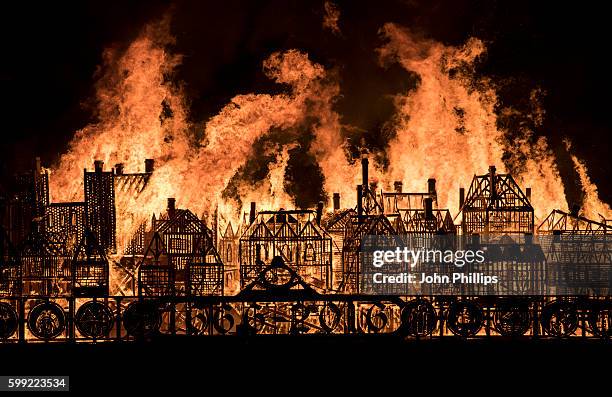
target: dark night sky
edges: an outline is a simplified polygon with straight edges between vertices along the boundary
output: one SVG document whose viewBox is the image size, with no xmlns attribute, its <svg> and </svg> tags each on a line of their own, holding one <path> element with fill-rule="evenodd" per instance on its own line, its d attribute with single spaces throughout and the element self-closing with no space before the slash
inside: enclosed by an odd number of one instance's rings
<svg viewBox="0 0 612 397">
<path fill-rule="evenodd" d="M 322 30 L 323 1 L 233 1 L 212 2 L 108 1 L 89 2 L 48 2 L 42 5 L 3 6 L 2 41 L 2 61 L 0 65 L 0 81 L 2 92 L 2 141 L 0 153 L 0 170 L 3 182 L 13 172 L 27 166 L 35 155 L 40 155 L 47 164 L 56 160 L 75 131 L 92 120 L 92 112 L 84 104 L 93 94 L 93 77 L 103 49 L 112 44 L 129 43 L 146 22 L 159 17 L 173 6 L 173 32 L 177 38 L 176 51 L 185 55 L 177 77 L 186 85 L 193 121 L 205 121 L 237 93 L 277 91 L 261 71 L 261 61 L 273 51 L 295 48 L 307 51 L 312 59 L 329 67 L 339 67 L 343 98 L 337 105 L 344 121 L 370 131 L 378 129 L 390 115 L 391 108 L 385 95 L 406 90 L 407 74 L 397 68 L 382 70 L 375 62 L 374 49 L 382 44 L 377 30 L 386 22 L 398 22 L 446 44 L 460 44 L 474 35 L 488 42 L 488 53 L 479 66 L 479 72 L 502 81 L 512 78 L 512 83 L 500 91 L 501 102 L 519 107 L 534 86 L 542 87 L 547 93 L 544 102 L 546 122 L 538 132 L 547 136 L 551 147 L 559 153 L 561 163 L 567 162 L 560 150 L 562 137 L 571 137 L 577 155 L 585 160 L 604 200 L 612 203 L 612 187 L 608 182 L 612 164 L 609 159 L 611 123 L 608 107 L 611 79 L 606 60 L 610 35 L 607 13 L 594 1 L 571 6 L 554 2 L 514 1 L 369 1 L 336 1 L 341 10 L 341 38 Z M 573 172 L 562 164 L 561 171 L 565 181 L 576 179 Z M 569 202 L 578 200 L 578 188 L 568 190 Z"/>
</svg>

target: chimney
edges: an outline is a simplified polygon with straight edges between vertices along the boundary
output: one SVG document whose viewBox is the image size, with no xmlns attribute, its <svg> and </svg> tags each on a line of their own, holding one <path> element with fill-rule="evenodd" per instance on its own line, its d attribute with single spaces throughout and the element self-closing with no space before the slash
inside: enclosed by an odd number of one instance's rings
<svg viewBox="0 0 612 397">
<path fill-rule="evenodd" d="M 461 209 L 463 207 L 465 199 L 465 190 L 462 186 L 459 190 L 459 209 Z"/>
<path fill-rule="evenodd" d="M 526 189 L 526 197 L 529 202 L 531 201 L 531 189 L 532 188 L 528 187 Z"/>
<path fill-rule="evenodd" d="M 433 199 L 429 197 L 424 199 L 425 214 L 425 218 L 426 220 L 430 220 L 434 218 L 433 213 Z"/>
<path fill-rule="evenodd" d="M 433 178 L 429 178 L 427 182 L 428 184 L 428 193 L 431 195 L 436 195 L 436 180 Z"/>
<path fill-rule="evenodd" d="M 357 204 L 358 220 L 361 224 L 362 221 L 363 215 L 363 207 L 362 203 L 363 193 L 363 186 L 358 184 L 357 189 Z"/>
<path fill-rule="evenodd" d="M 167 211 L 169 219 L 170 219 L 174 218 L 176 213 L 175 198 L 168 198 L 167 201 Z"/>
<path fill-rule="evenodd" d="M 316 222 L 320 227 L 322 215 L 323 209 L 323 202 L 321 201 L 319 201 L 317 205 L 316 214 Z"/>
<path fill-rule="evenodd" d="M 493 165 L 489 167 L 489 175 L 490 181 L 489 179 L 490 187 L 490 198 L 492 199 L 496 199 L 497 193 L 496 195 L 495 178 L 496 167 Z"/>
<path fill-rule="evenodd" d="M 250 204 L 249 223 L 252 224 L 254 223 L 256 216 L 256 204 L 255 202 L 251 202 Z"/>
<path fill-rule="evenodd" d="M 340 193 L 333 193 L 333 209 L 335 210 L 339 210 L 340 208 Z"/>
<path fill-rule="evenodd" d="M 154 170 L 154 166 L 155 160 L 153 159 L 145 159 L 145 173 L 152 173 Z"/>
<path fill-rule="evenodd" d="M 115 164 L 115 174 L 118 175 L 123 175 L 124 169 L 124 164 L 122 163 L 119 163 Z"/>
<path fill-rule="evenodd" d="M 100 173 L 103 171 L 103 167 L 104 163 L 102 160 L 95 160 L 94 163 L 94 169 L 96 173 Z"/>
<path fill-rule="evenodd" d="M 402 193 L 403 187 L 403 182 L 401 181 L 395 181 L 394 184 L 394 191 L 397 193 Z"/>
<path fill-rule="evenodd" d="M 368 175 L 368 165 L 369 163 L 368 158 L 363 157 L 365 158 L 362 158 L 362 189 L 366 189 L 367 192 L 369 176 Z"/>
<path fill-rule="evenodd" d="M 40 174 L 41 172 L 41 159 L 40 157 L 36 157 L 35 160 L 35 170 L 36 174 Z"/>
</svg>

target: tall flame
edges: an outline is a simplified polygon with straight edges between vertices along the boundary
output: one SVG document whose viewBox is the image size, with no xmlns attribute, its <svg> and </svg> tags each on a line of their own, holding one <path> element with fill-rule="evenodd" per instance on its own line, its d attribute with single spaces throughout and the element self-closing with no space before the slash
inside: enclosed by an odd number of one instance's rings
<svg viewBox="0 0 612 397">
<path fill-rule="evenodd" d="M 77 132 L 67 151 L 53 170 L 51 181 L 52 199 L 56 201 L 78 200 L 82 194 L 82 169 L 91 166 L 94 159 L 101 159 L 107 164 L 125 163 L 126 173 L 141 170 L 144 158 L 155 158 L 156 169 L 143 193 L 128 200 L 118 201 L 117 218 L 120 250 L 142 222 L 163 209 L 167 197 L 177 197 L 178 204 L 199 214 L 210 213 L 217 206 L 223 219 L 234 219 L 241 209 L 222 199 L 222 192 L 236 172 L 253 153 L 253 143 L 275 128 L 293 130 L 296 135 L 302 133 L 297 126 L 312 118 L 316 119 L 313 141 L 309 149 L 324 168 L 347 172 L 352 168 L 345 159 L 338 115 L 332 110 L 333 102 L 339 91 L 338 84 L 329 79 L 322 66 L 310 61 L 307 55 L 296 50 L 273 54 L 263 62 L 264 71 L 269 78 L 288 87 L 288 92 L 275 95 L 261 94 L 236 95 L 219 113 L 207 121 L 200 141 L 195 141 L 194 125 L 189 122 L 182 92 L 171 80 L 173 71 L 180 61 L 180 57 L 168 53 L 165 47 L 173 42 L 167 18 L 158 23 L 147 26 L 139 37 L 124 51 L 109 49 L 104 54 L 106 72 L 97 84 L 98 121 Z M 287 161 L 287 148 L 272 148 L 278 151 L 279 164 L 271 169 L 266 182 L 271 190 L 245 183 L 237 187 L 245 204 L 249 199 L 287 208 L 293 206 L 289 197 L 284 191 L 282 180 Z M 342 173 L 329 174 L 325 187 L 329 192 L 350 189 Z"/>
<path fill-rule="evenodd" d="M 402 180 L 410 190 L 423 190 L 423 181 L 430 177 L 437 179 L 440 204 L 455 213 L 459 210 L 456 193 L 461 186 L 468 187 L 475 172 L 485 173 L 489 165 L 496 165 L 499 170 L 505 171 L 505 165 L 502 161 L 504 151 L 510 149 L 504 146 L 504 132 L 497 127 L 497 117 L 495 111 L 497 97 L 493 82 L 487 79 L 474 77 L 474 62 L 486 50 L 482 41 L 472 38 L 460 47 L 451 47 L 423 38 L 394 24 L 386 24 L 381 31 L 388 42 L 378 51 L 382 63 L 397 62 L 407 70 L 419 74 L 418 88 L 396 98 L 397 115 L 396 136 L 390 143 L 388 153 L 390 162 L 389 183 L 393 180 Z M 543 217 L 551 208 L 567 208 L 562 183 L 553 158 L 544 139 L 539 140 L 536 145 L 529 145 L 526 137 L 520 142 L 513 142 L 511 150 L 530 152 L 522 174 L 516 176 L 521 185 L 533 187 L 532 202 L 536 210 L 536 216 Z"/>
<path fill-rule="evenodd" d="M 297 50 L 273 53 L 263 63 L 264 74 L 287 89 L 276 95 L 252 93 L 237 95 L 205 124 L 202 132 L 190 121 L 183 93 L 171 77 L 181 58 L 166 50 L 173 40 L 169 30 L 169 19 L 149 25 L 125 50 L 113 49 L 105 50 L 103 72 L 97 84 L 97 121 L 77 132 L 67 151 L 53 169 L 51 192 L 54 201 L 78 200 L 82 193 L 82 169 L 91 166 L 94 159 L 103 159 L 108 166 L 124 162 L 126 172 L 140 171 L 145 158 L 155 158 L 156 169 L 143 193 L 118 203 L 118 232 L 120 249 L 139 224 L 164 208 L 166 197 L 176 197 L 178 205 L 201 215 L 218 209 L 221 219 L 236 221 L 243 209 L 239 202 L 226 199 L 222 193 L 232 182 L 244 205 L 253 199 L 267 209 L 293 206 L 292 199 L 285 191 L 284 181 L 290 151 L 301 144 L 303 135 L 310 134 L 308 152 L 318 163 L 324 176 L 323 186 L 326 193 L 339 192 L 351 204 L 354 200 L 354 186 L 359 183 L 359 170 L 346 153 L 340 115 L 333 108 L 340 93 L 340 85 L 336 75 L 309 59 L 307 54 Z M 440 205 L 457 212 L 456 192 L 460 186 L 468 186 L 475 172 L 484 172 L 491 163 L 504 171 L 503 154 L 509 150 L 527 154 L 517 177 L 519 183 L 533 188 L 532 201 L 540 218 L 553 208 L 566 208 L 562 183 L 545 138 L 533 144 L 528 130 L 510 145 L 504 143 L 504 132 L 498 126 L 495 108 L 497 97 L 494 85 L 490 80 L 474 77 L 474 63 L 486 48 L 480 40 L 470 38 L 464 46 L 453 47 L 420 37 L 394 24 L 386 24 L 381 30 L 387 42 L 378 50 L 381 63 L 396 62 L 420 77 L 417 88 L 396 97 L 395 137 L 387 149 L 389 169 L 374 169 L 371 174 L 388 187 L 396 180 L 402 180 L 408 189 L 422 192 L 426 178 L 437 178 Z M 241 181 L 233 178 L 249 159 L 260 154 L 254 152 L 254 144 L 277 129 L 289 134 L 285 144 L 272 144 L 264 148 L 273 159 L 264 182 Z M 310 128 L 299 128 L 306 123 Z"/>
</svg>

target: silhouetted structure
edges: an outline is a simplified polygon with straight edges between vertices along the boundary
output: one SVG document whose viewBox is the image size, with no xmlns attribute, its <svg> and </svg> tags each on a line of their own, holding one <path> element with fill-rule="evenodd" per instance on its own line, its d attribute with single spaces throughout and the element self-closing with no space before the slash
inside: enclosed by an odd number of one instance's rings
<svg viewBox="0 0 612 397">
<path fill-rule="evenodd" d="M 534 211 L 527 196 L 520 188 L 510 174 L 497 174 L 494 166 L 490 166 L 488 174 L 484 175 L 474 176 L 464 202 L 460 202 L 460 209 L 462 216 L 462 228 L 464 236 L 474 233 L 493 234 L 504 234 L 513 233 L 517 234 L 534 232 Z"/>
<path fill-rule="evenodd" d="M 280 256 L 287 265 L 307 281 L 318 288 L 329 289 L 332 283 L 331 267 L 332 255 L 332 245 L 330 236 L 321 228 L 320 223 L 321 215 L 312 211 L 299 210 L 261 211 L 245 231 L 240 240 L 240 257 L 241 287 L 251 283 L 275 256 Z"/>
<path fill-rule="evenodd" d="M 435 180 L 430 178 L 424 192 L 403 192 L 403 182 L 395 181 L 393 193 L 380 191 L 368 178 L 368 160 L 362 159 L 362 182 L 357 188 L 355 207 L 342 209 L 339 194 L 333 194 L 333 209 L 323 216 L 323 202 L 312 210 L 256 211 L 255 202 L 240 226 L 228 223 L 219 231 L 216 210 L 210 227 L 188 209 L 176 209 L 175 200 L 169 198 L 166 212 L 147 221 L 134 217 L 134 236 L 117 236 L 115 208 L 136 200 L 146 187 L 154 171 L 153 160 L 146 160 L 144 172 L 127 174 L 122 163 L 107 173 L 99 160 L 93 172 L 84 172 L 84 202 L 49 203 L 48 175 L 40 165 L 17 179 L 14 192 L 3 192 L 0 232 L 0 343 L 32 341 L 128 341 L 164 335 L 356 335 L 372 337 L 379 335 L 419 338 L 454 336 L 464 338 L 508 337 L 515 338 L 610 338 L 612 334 L 611 308 L 608 288 L 612 279 L 609 221 L 591 221 L 576 212 L 554 211 L 540 224 L 535 235 L 529 188 L 523 193 L 510 175 L 497 174 L 492 166 L 488 175 L 475 176 L 467 195 L 460 189 L 461 227 L 456 227 L 448 210 L 439 208 Z M 488 256 L 481 269 L 507 275 L 501 284 L 474 288 L 459 296 L 439 288 L 409 289 L 400 283 L 385 294 L 365 294 L 361 253 L 387 241 L 391 247 L 429 248 L 439 236 L 451 248 L 486 248 Z M 561 280 L 556 295 L 532 294 L 552 277 Z M 225 289 L 240 277 L 240 291 L 229 296 Z M 126 245 L 125 252 L 115 253 L 117 247 Z"/>
<path fill-rule="evenodd" d="M 85 230 L 76 248 L 72 262 L 72 292 L 74 296 L 91 297 L 107 296 L 109 293 L 109 264 L 104 250 L 98 243 L 93 233 L 89 230 Z"/>
<path fill-rule="evenodd" d="M 45 208 L 45 230 L 49 237 L 54 241 L 61 242 L 69 253 L 74 253 L 77 244 L 84 234 L 85 230 L 85 203 L 81 202 L 70 202 L 66 203 L 50 203 Z"/>
<path fill-rule="evenodd" d="M 344 278 L 343 263 L 343 251 L 345 234 L 351 219 L 357 215 L 354 209 L 346 209 L 334 208 L 333 212 L 326 214 L 322 221 L 322 226 L 330 236 L 332 239 L 332 250 L 333 254 L 332 259 L 333 287 L 335 289 L 339 289 Z"/>
<path fill-rule="evenodd" d="M 166 214 L 159 219 L 152 221 L 153 237 L 145 252 L 143 260 L 139 266 L 139 293 L 150 295 L 182 294 L 191 295 L 222 295 L 224 286 L 224 274 L 223 265 L 213 243 L 213 232 L 189 210 L 175 208 L 175 198 L 169 198 Z"/>
<path fill-rule="evenodd" d="M 0 217 L 3 223 L 9 239 L 16 245 L 19 245 L 31 231 L 32 220 L 38 218 L 42 218 L 45 212 L 45 208 L 49 203 L 49 186 L 48 171 L 41 167 L 40 159 L 36 158 L 35 167 L 31 170 L 14 176 L 13 187 L 13 191 L 5 198 L 5 202 L 1 209 L 3 213 Z"/>
<path fill-rule="evenodd" d="M 97 159 L 94 164 L 95 168 L 94 172 L 84 171 L 85 209 L 86 227 L 91 230 L 94 234 L 101 247 L 112 251 L 116 251 L 116 224 L 114 175 L 112 171 L 103 171 L 103 162 Z"/>
<path fill-rule="evenodd" d="M 21 247 L 19 256 L 21 263 L 22 295 L 57 296 L 70 295 L 71 267 L 71 256 L 62 242 L 52 240 L 39 222 L 34 222 L 31 232 L 25 239 Z"/>
</svg>

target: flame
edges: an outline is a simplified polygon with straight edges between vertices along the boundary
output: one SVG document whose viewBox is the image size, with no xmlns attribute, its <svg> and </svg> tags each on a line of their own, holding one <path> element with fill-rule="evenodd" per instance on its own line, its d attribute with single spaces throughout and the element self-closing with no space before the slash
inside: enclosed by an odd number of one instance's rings
<svg viewBox="0 0 612 397">
<path fill-rule="evenodd" d="M 276 156 L 276 162 L 271 165 L 268 175 L 268 178 L 258 189 L 254 190 L 248 186 L 241 186 L 240 195 L 245 202 L 257 202 L 261 209 L 271 209 L 288 208 L 286 205 L 292 201 L 284 189 L 285 171 L 289 157 L 289 151 L 293 146 L 285 146 Z"/>
<path fill-rule="evenodd" d="M 396 98 L 396 137 L 390 142 L 388 152 L 390 167 L 386 180 L 386 185 L 391 185 L 393 180 L 402 180 L 411 191 L 423 191 L 423 181 L 431 177 L 437 178 L 440 205 L 454 213 L 458 212 L 457 191 L 460 186 L 468 187 L 475 172 L 485 173 L 489 165 L 496 165 L 499 171 L 508 172 L 502 159 L 506 149 L 530 154 L 521 174 L 515 176 L 524 187 L 531 186 L 533 190 L 532 202 L 536 210 L 536 217 L 544 217 L 551 208 L 566 208 L 562 184 L 554 159 L 543 137 L 534 145 L 529 144 L 529 132 L 525 133 L 521 142 L 512 142 L 513 147 L 504 147 L 504 132 L 498 128 L 495 107 L 498 103 L 494 84 L 488 79 L 474 77 L 474 63 L 486 51 L 482 41 L 472 38 L 460 47 L 452 47 L 421 37 L 406 29 L 393 24 L 386 24 L 381 31 L 388 42 L 378 50 L 381 63 L 397 62 L 407 70 L 416 73 L 420 79 L 417 88 Z"/>
<path fill-rule="evenodd" d="M 582 205 L 582 215 L 590 219 L 606 222 L 606 219 L 610 219 L 612 216 L 612 211 L 610 206 L 602 201 L 599 197 L 597 186 L 590 179 L 587 168 L 584 162 L 579 159 L 576 155 L 570 154 L 576 173 L 577 172 L 582 188 L 584 195 Z M 564 143 L 568 152 L 571 152 L 571 143 L 567 138 Z"/>
<path fill-rule="evenodd" d="M 330 1 L 325 1 L 324 5 L 324 9 L 323 28 L 330 30 L 333 34 L 338 35 L 341 33 L 338 23 L 340 18 L 340 10 L 338 6 L 334 3 Z"/>
<path fill-rule="evenodd" d="M 310 118 L 317 119 L 311 151 L 328 172 L 325 188 L 329 191 L 350 189 L 342 172 L 350 173 L 352 182 L 359 174 L 346 160 L 340 135 L 339 117 L 332 109 L 334 99 L 339 93 L 338 84 L 329 79 L 322 66 L 310 61 L 307 55 L 296 50 L 273 54 L 262 63 L 265 75 L 288 88 L 287 92 L 276 95 L 260 94 L 237 95 L 219 113 L 207 121 L 200 141 L 194 143 L 194 125 L 189 122 L 182 90 L 170 80 L 174 69 L 180 62 L 180 57 L 168 53 L 166 47 L 174 41 L 169 32 L 169 18 L 147 26 L 136 40 L 123 52 L 113 48 L 105 51 L 104 73 L 97 85 L 97 121 L 77 132 L 68 149 L 54 168 L 50 188 L 53 201 L 67 201 L 82 200 L 82 169 L 90 167 L 94 159 L 101 159 L 108 165 L 124 162 L 126 172 L 142 171 L 143 158 L 152 158 L 156 160 L 155 171 L 141 195 L 117 199 L 117 220 L 118 252 L 122 250 L 139 225 L 153 214 L 163 210 L 167 197 L 177 197 L 177 204 L 199 214 L 209 214 L 217 205 L 222 218 L 239 223 L 240 209 L 222 199 L 221 193 L 235 173 L 253 153 L 253 143 L 274 128 L 300 131 L 295 128 Z M 286 147 L 279 158 L 280 162 L 270 173 L 268 183 L 273 189 L 264 189 L 244 183 L 238 187 L 242 198 L 285 208 L 294 206 L 281 184 L 288 157 Z M 330 173 L 331 168 L 342 173 Z"/>
<path fill-rule="evenodd" d="M 119 253 L 139 225 L 164 208 L 167 197 L 176 197 L 178 206 L 206 215 L 218 209 L 219 218 L 237 227 L 246 208 L 221 196 L 230 183 L 234 183 L 243 204 L 256 200 L 263 209 L 290 208 L 295 205 L 285 190 L 285 176 L 290 150 L 300 144 L 303 133 L 313 135 L 308 150 L 323 171 L 325 193 L 340 192 L 349 207 L 354 201 L 354 186 L 360 182 L 358 164 L 347 157 L 340 115 L 333 109 L 341 91 L 338 77 L 297 49 L 274 53 L 262 62 L 265 75 L 286 89 L 275 95 L 250 93 L 238 94 L 202 127 L 190 120 L 181 86 L 173 82 L 173 72 L 182 59 L 167 50 L 174 40 L 169 29 L 169 17 L 151 24 L 125 49 L 112 48 L 105 51 L 101 77 L 97 84 L 97 121 L 77 132 L 67 151 L 52 169 L 51 192 L 54 201 L 82 200 L 82 169 L 91 166 L 94 159 L 101 159 L 111 166 L 122 161 L 126 173 L 141 171 L 144 158 L 155 158 L 155 171 L 141 195 L 117 199 L 117 232 Z M 448 46 L 419 36 L 394 24 L 387 24 L 381 29 L 386 42 L 377 52 L 382 63 L 397 62 L 420 78 L 417 88 L 396 97 L 395 137 L 387 149 L 389 169 L 373 169 L 370 174 L 387 188 L 396 180 L 402 180 L 408 190 L 423 191 L 426 178 L 437 178 L 440 206 L 457 213 L 457 188 L 469 186 L 474 172 L 484 172 L 492 163 L 505 172 L 504 153 L 510 150 L 524 155 L 524 162 L 515 176 L 521 185 L 533 187 L 532 202 L 540 219 L 553 208 L 567 208 L 561 180 L 545 138 L 533 140 L 531 131 L 523 131 L 511 146 L 505 143 L 505 132 L 498 127 L 495 109 L 498 102 L 493 81 L 474 77 L 474 64 L 486 49 L 480 40 L 470 39 L 461 47 Z M 233 181 L 232 177 L 251 158 L 261 153 L 254 153 L 254 144 L 277 129 L 288 135 L 288 145 L 272 145 L 265 149 L 273 159 L 264 182 Z M 536 106 L 532 118 L 540 123 L 544 112 Z M 593 186 L 588 204 L 597 190 Z M 299 128 L 307 123 L 311 128 Z"/>
</svg>

